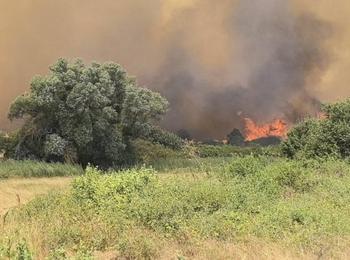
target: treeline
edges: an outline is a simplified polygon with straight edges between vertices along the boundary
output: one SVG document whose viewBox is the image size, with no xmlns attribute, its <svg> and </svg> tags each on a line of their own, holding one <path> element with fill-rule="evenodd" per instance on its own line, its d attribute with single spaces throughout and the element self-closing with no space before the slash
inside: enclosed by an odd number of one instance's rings
<svg viewBox="0 0 350 260">
<path fill-rule="evenodd" d="M 18 119 L 23 120 L 23 126 L 16 131 L 9 134 L 0 134 L 0 153 L 6 158 L 21 160 L 36 160 L 52 162 L 64 162 L 77 163 L 85 166 L 90 164 L 105 168 L 117 168 L 128 165 L 135 164 L 140 157 L 139 147 L 146 151 L 144 143 L 136 141 L 141 139 L 157 145 L 161 148 L 176 150 L 181 154 L 188 152 L 183 140 L 179 136 L 189 137 L 187 131 L 177 135 L 167 132 L 156 125 L 168 109 L 168 101 L 158 93 L 139 86 L 134 78 L 130 77 L 120 65 L 113 63 L 93 63 L 87 66 L 80 60 L 70 62 L 64 59 L 60 59 L 51 67 L 48 75 L 35 77 L 31 83 L 30 91 L 20 96 L 11 104 L 8 116 L 11 120 Z M 322 158 L 326 157 L 347 158 L 350 154 L 350 100 L 326 105 L 322 109 L 323 117 L 307 119 L 297 125 L 289 132 L 288 137 L 279 147 L 280 154 L 292 158 Z M 226 146 L 199 146 L 196 153 L 203 157 L 227 156 L 233 154 L 244 154 L 263 144 L 258 142 L 250 148 L 242 150 Z M 244 142 L 244 138 L 237 129 L 228 136 L 229 143 L 238 146 Z M 151 154 L 167 154 L 162 151 L 152 151 Z M 279 143 L 274 140 L 267 139 L 269 143 Z"/>
</svg>

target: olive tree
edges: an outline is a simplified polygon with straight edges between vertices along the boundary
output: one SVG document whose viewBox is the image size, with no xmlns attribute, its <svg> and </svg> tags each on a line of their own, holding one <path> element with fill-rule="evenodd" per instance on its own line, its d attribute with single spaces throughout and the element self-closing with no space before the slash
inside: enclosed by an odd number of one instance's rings
<svg viewBox="0 0 350 260">
<path fill-rule="evenodd" d="M 14 156 L 18 159 L 31 158 L 50 160 L 64 160 L 68 158 L 84 165 L 90 163 L 106 167 L 112 167 L 122 164 L 128 159 L 131 141 L 146 134 L 167 110 L 168 102 L 159 94 L 148 89 L 139 87 L 134 79 L 130 77 L 120 65 L 113 63 L 93 63 L 87 67 L 81 60 L 70 62 L 64 59 L 60 59 L 51 67 L 48 75 L 35 77 L 32 81 L 30 91 L 18 97 L 12 104 L 8 115 L 10 119 L 24 119 L 25 123 L 17 134 Z"/>
</svg>

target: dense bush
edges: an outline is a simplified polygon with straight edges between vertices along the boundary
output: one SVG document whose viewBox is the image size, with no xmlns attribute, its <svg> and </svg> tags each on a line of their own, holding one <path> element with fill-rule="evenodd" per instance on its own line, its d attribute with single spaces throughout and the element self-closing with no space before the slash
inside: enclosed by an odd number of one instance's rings
<svg viewBox="0 0 350 260">
<path fill-rule="evenodd" d="M 187 150 L 181 149 L 172 149 L 160 144 L 141 139 L 138 139 L 133 142 L 133 147 L 136 159 L 139 164 L 143 164 L 150 165 L 158 161 L 165 160 L 177 159 L 181 159 L 188 158 L 189 156 L 186 151 Z"/>
<path fill-rule="evenodd" d="M 142 193 L 145 188 L 146 187 L 154 183 L 155 176 L 154 175 L 154 171 L 151 169 L 142 168 L 138 170 L 125 170 L 116 174 L 106 174 L 94 168 L 88 167 L 85 175 L 74 180 L 72 190 L 73 198 L 79 203 L 85 204 L 97 208 L 104 208 L 108 206 L 127 207 L 127 205 L 131 200 L 131 196 L 138 193 Z"/>
<path fill-rule="evenodd" d="M 291 245 L 303 251 L 310 250 L 317 256 L 321 250 L 324 256 L 332 257 L 332 249 L 344 248 L 349 245 L 350 225 L 348 214 L 350 207 L 349 201 L 350 167 L 344 161 L 330 160 L 322 162 L 314 160 L 291 160 L 266 157 L 249 156 L 235 159 L 215 173 L 207 175 L 193 173 L 164 176 L 155 174 L 154 170 L 144 168 L 112 173 L 105 173 L 92 168 L 87 168 L 87 174 L 74 181 L 71 192 L 62 195 L 54 194 L 36 199 L 20 210 L 11 213 L 6 222 L 14 221 L 13 230 L 6 226 L 0 237 L 0 242 L 15 233 L 19 240 L 35 232 L 41 237 L 36 243 L 47 252 L 61 248 L 70 251 L 86 249 L 88 251 L 117 249 L 121 257 L 156 258 L 164 245 L 164 240 L 171 244 L 205 240 L 236 241 L 249 237 L 255 237 L 280 244 Z M 181 252 L 186 256 L 194 256 L 187 252 Z"/>
<path fill-rule="evenodd" d="M 288 134 L 288 138 L 282 143 L 282 150 L 284 154 L 292 158 L 296 157 L 299 158 L 319 158 L 325 157 L 348 158 L 350 155 L 350 99 L 339 103 L 324 105 L 323 110 L 324 116 L 320 119 L 307 119 L 294 127 Z"/>
<path fill-rule="evenodd" d="M 148 131 L 145 133 L 144 138 L 154 143 L 159 144 L 172 149 L 179 150 L 183 148 L 184 142 L 179 136 L 170 132 L 164 130 L 158 127 L 150 127 Z"/>
<path fill-rule="evenodd" d="M 235 177 L 233 176 L 242 177 L 247 177 L 247 176 L 256 174 L 260 171 L 267 165 L 268 161 L 266 158 L 260 157 L 248 156 L 244 156 L 246 157 L 239 157 L 231 162 L 228 166 L 227 171 L 225 171 L 226 176 Z"/>
</svg>

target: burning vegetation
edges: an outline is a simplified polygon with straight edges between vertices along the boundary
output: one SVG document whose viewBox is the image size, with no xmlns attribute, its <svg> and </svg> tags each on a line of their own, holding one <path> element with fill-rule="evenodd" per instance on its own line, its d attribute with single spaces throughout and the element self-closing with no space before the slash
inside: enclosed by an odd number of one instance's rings
<svg viewBox="0 0 350 260">
<path fill-rule="evenodd" d="M 19 94 L 28 90 L 28 81 L 33 74 L 43 74 L 47 72 L 46 66 L 61 56 L 77 56 L 89 62 L 108 60 L 118 62 L 137 78 L 140 85 L 160 93 L 170 102 L 170 108 L 161 126 L 173 132 L 186 128 L 185 140 L 189 135 L 198 140 L 220 139 L 234 128 L 244 130 L 238 111 L 251 116 L 260 123 L 281 116 L 290 122 L 296 122 L 306 114 L 313 113 L 318 109 L 321 97 L 320 90 L 326 89 L 320 80 L 333 61 L 332 50 L 337 48 L 329 48 L 329 41 L 333 41 L 336 25 L 315 11 L 310 1 L 300 1 L 299 8 L 294 8 L 295 1 L 287 0 L 215 1 L 207 0 L 156 0 L 142 1 L 136 0 L 102 1 L 98 9 L 94 1 L 52 1 L 38 0 L 21 6 L 13 1 L 1 1 L 0 8 L 5 10 L 0 18 L 1 24 L 5 24 L 0 33 L 3 44 L 0 49 L 0 84 L 1 88 L 0 123 L 2 128 L 15 129 L 6 119 L 6 112 L 12 100 Z M 303 9 L 305 2 L 309 2 L 311 6 Z M 31 21 L 32 26 L 27 27 L 27 21 Z M 137 19 L 131 14 L 138 13 Z M 321 86 L 316 91 L 315 86 Z"/>
<path fill-rule="evenodd" d="M 245 118 L 244 120 L 245 124 L 245 130 L 244 128 L 245 137 L 245 141 L 251 141 L 263 138 L 270 137 L 277 137 L 282 139 L 286 136 L 288 129 L 287 123 L 283 120 L 281 119 L 277 119 L 270 123 L 262 124 L 259 125 L 249 118 Z"/>
<path fill-rule="evenodd" d="M 267 146 L 279 144 L 287 135 L 288 127 L 287 123 L 282 119 L 276 119 L 269 123 L 263 124 L 259 124 L 255 122 L 249 118 L 243 118 L 244 124 L 244 129 L 242 132 L 236 128 L 227 136 L 226 143 L 235 146 L 259 145 L 263 146 Z"/>
</svg>

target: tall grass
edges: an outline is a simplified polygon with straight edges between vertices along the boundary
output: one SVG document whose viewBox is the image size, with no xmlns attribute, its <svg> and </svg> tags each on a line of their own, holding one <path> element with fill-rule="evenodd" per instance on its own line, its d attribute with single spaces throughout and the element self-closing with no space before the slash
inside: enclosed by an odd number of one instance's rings
<svg viewBox="0 0 350 260">
<path fill-rule="evenodd" d="M 268 245 L 276 245 L 280 248 L 289 248 L 292 252 L 296 251 L 301 256 L 307 254 L 314 258 L 346 257 L 349 252 L 345 250 L 350 246 L 350 167 L 345 161 L 295 161 L 267 157 L 247 156 L 238 158 L 222 164 L 218 171 L 212 171 L 208 174 L 197 173 L 189 174 L 170 174 L 165 178 L 159 175 L 152 169 L 144 168 L 106 174 L 90 167 L 84 176 L 79 177 L 74 181 L 70 192 L 63 194 L 52 194 L 36 199 L 21 209 L 10 212 L 0 233 L 0 243 L 5 245 L 9 238 L 14 243 L 27 240 L 29 250 L 36 256 L 88 254 L 98 251 L 113 251 L 119 257 L 130 259 L 179 258 L 216 259 L 213 255 L 209 258 L 195 250 L 196 245 L 215 245 L 217 251 L 226 250 L 219 245 L 249 241 L 263 241 Z M 165 248 L 174 253 L 164 253 Z M 209 160 L 208 165 L 217 163 Z"/>
<path fill-rule="evenodd" d="M 80 175 L 84 173 L 83 169 L 77 165 L 64 164 L 58 163 L 48 163 L 36 161 L 21 161 L 7 160 L 5 161 L 0 161 L 0 179 L 3 179 L 17 177 L 48 177 L 71 176 L 75 176 Z"/>
<path fill-rule="evenodd" d="M 221 157 L 201 158 L 196 157 L 192 158 L 176 158 L 160 159 L 155 161 L 147 166 L 150 166 L 159 172 L 164 173 L 181 173 L 186 172 L 199 173 L 197 172 L 206 173 L 213 173 L 222 170 L 225 165 L 233 159 L 232 157 Z"/>
</svg>

